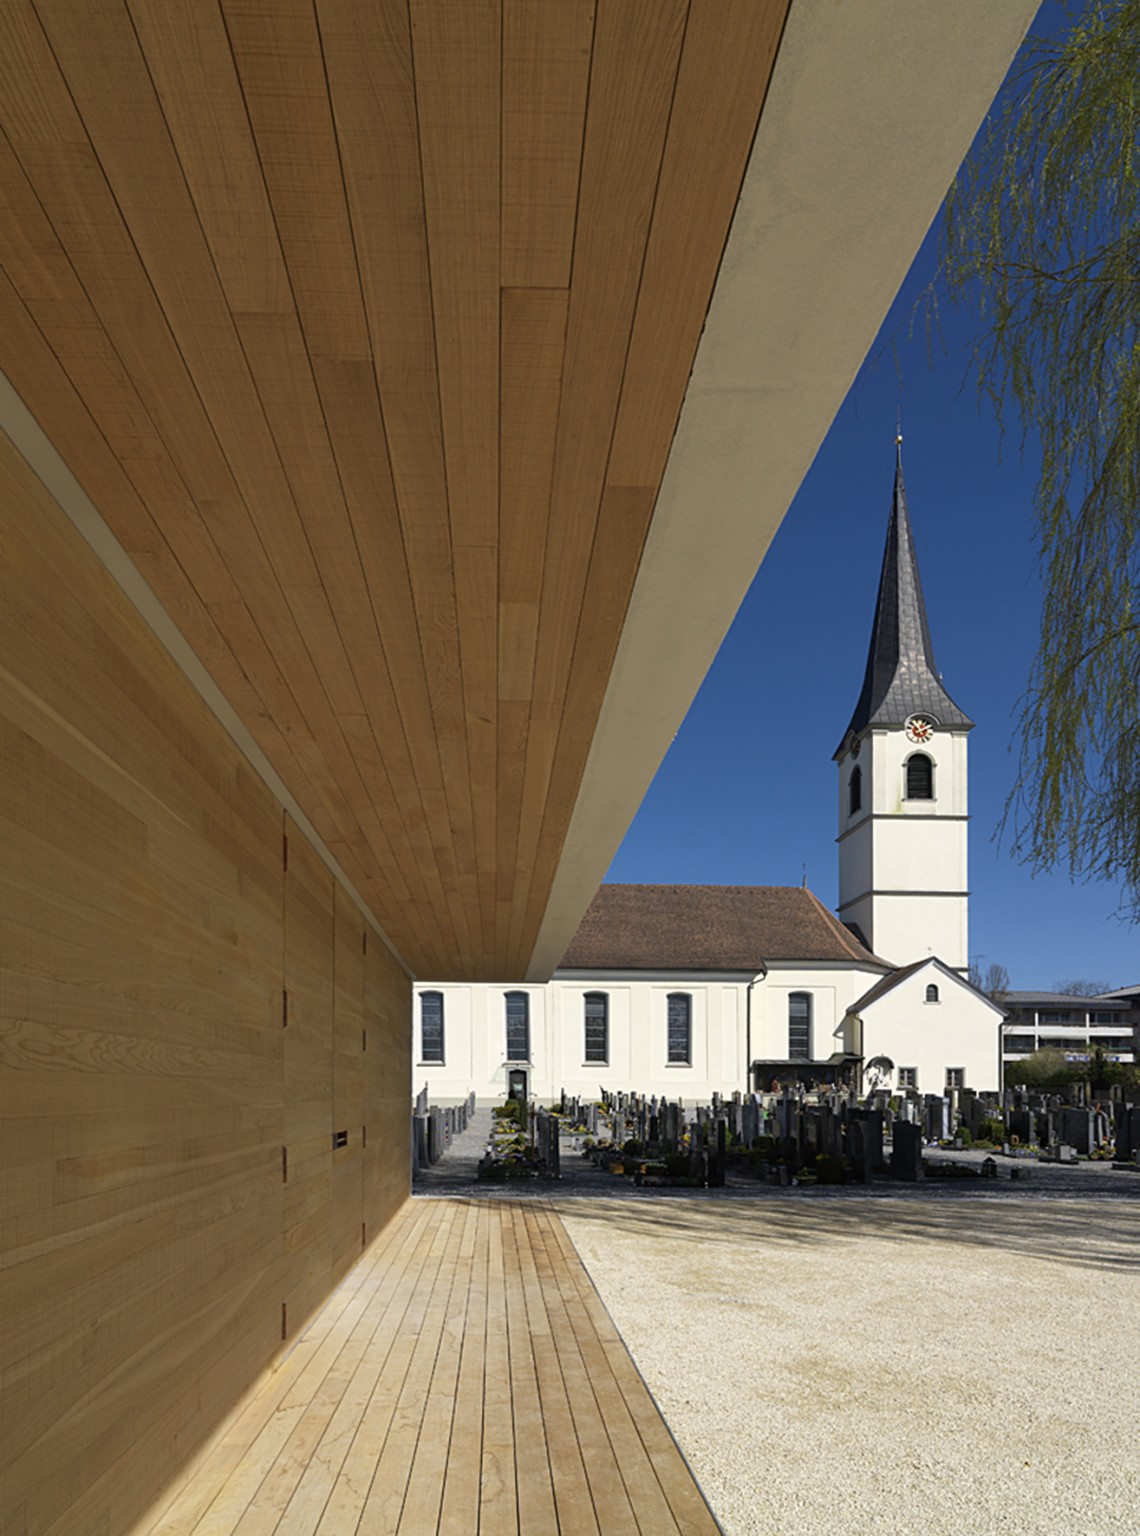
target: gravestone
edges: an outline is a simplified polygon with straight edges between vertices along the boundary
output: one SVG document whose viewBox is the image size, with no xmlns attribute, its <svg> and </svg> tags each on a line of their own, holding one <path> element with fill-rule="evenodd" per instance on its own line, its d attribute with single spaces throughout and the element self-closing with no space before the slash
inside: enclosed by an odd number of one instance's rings
<svg viewBox="0 0 1140 1536">
<path fill-rule="evenodd" d="M 1010 1110 L 1008 1118 L 1007 1132 L 1011 1140 L 1015 1135 L 1021 1144 L 1027 1144 L 1034 1140 L 1033 1116 L 1028 1108 L 1018 1108 Z"/>
<path fill-rule="evenodd" d="M 883 1119 L 880 1111 L 855 1108 L 850 1111 L 848 1121 L 849 1155 L 855 1178 L 862 1183 L 870 1184 L 882 1161 L 883 1151 Z"/>
<path fill-rule="evenodd" d="M 1060 1137 L 1062 1141 L 1073 1147 L 1078 1154 L 1088 1155 L 1094 1144 L 1093 1118 L 1089 1109 L 1067 1107 L 1060 1112 Z"/>
<path fill-rule="evenodd" d="M 727 1128 L 724 1120 L 718 1120 L 716 1126 L 716 1136 L 714 1149 L 709 1153 L 707 1178 L 709 1187 L 723 1187 L 725 1182 L 725 1173 L 727 1134 Z"/>
<path fill-rule="evenodd" d="M 429 1166 L 427 1129 L 427 1116 L 417 1113 L 413 1118 L 413 1135 L 415 1154 L 415 1165 L 418 1170 L 423 1170 Z"/>
<path fill-rule="evenodd" d="M 896 1122 L 893 1129 L 891 1165 L 892 1176 L 904 1182 L 919 1182 L 924 1176 L 922 1160 L 922 1127 L 908 1122 Z"/>
<path fill-rule="evenodd" d="M 1140 1161 L 1140 1106 L 1132 1106 L 1123 1103 L 1115 1105 L 1115 1129 L 1116 1153 L 1115 1160 L 1121 1162 Z"/>
</svg>

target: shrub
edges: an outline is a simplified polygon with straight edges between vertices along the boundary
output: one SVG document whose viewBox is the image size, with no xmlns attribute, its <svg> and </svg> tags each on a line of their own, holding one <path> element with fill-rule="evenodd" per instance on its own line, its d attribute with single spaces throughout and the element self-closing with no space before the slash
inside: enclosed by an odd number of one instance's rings
<svg viewBox="0 0 1140 1536">
<path fill-rule="evenodd" d="M 973 1143 L 973 1136 L 969 1129 L 964 1125 L 959 1127 L 956 1133 L 956 1138 L 960 1140 L 964 1149 L 972 1147 Z"/>
<path fill-rule="evenodd" d="M 629 1139 L 623 1145 L 622 1149 L 623 1153 L 630 1157 L 637 1157 L 641 1155 L 643 1149 L 641 1141 L 636 1139 Z"/>
<path fill-rule="evenodd" d="M 841 1158 L 832 1154 L 820 1153 L 815 1157 L 815 1173 L 817 1182 L 821 1184 L 842 1184 L 844 1180 L 845 1166 Z"/>
<path fill-rule="evenodd" d="M 753 1138 L 752 1145 L 752 1150 L 757 1153 L 765 1160 L 770 1160 L 776 1156 L 777 1148 L 777 1141 L 775 1137 L 766 1135 L 760 1135 Z"/>
<path fill-rule="evenodd" d="M 1005 1129 L 1003 1120 L 999 1117 L 991 1117 L 981 1121 L 978 1126 L 976 1139 L 980 1141 L 988 1141 L 1000 1145 L 1005 1139 Z"/>
<path fill-rule="evenodd" d="M 664 1160 L 665 1168 L 670 1177 L 681 1177 L 688 1173 L 689 1165 L 689 1155 L 681 1153 L 672 1153 L 665 1156 Z"/>
<path fill-rule="evenodd" d="M 513 1098 L 508 1098 L 505 1103 L 496 1107 L 493 1112 L 494 1116 L 501 1120 L 513 1119 L 520 1122 L 522 1118 L 522 1107 L 518 1100 Z"/>
</svg>

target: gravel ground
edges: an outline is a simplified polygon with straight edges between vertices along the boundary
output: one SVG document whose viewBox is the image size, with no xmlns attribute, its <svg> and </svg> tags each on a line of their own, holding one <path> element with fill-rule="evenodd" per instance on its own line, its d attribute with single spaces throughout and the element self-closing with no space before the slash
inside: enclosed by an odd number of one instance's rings
<svg viewBox="0 0 1140 1536">
<path fill-rule="evenodd" d="M 1140 1531 L 1140 1200 L 1026 1196 L 1017 1183 L 997 1197 L 820 1199 L 820 1192 L 780 1199 L 598 1199 L 560 1202 L 560 1214 L 608 1309 L 728 1536 L 853 1536 L 885 1530 L 912 1536 L 1097 1536 Z M 1140 1195 L 1140 1177 L 1118 1176 Z"/>
<path fill-rule="evenodd" d="M 537 1197 L 554 1201 L 587 1269 L 728 1536 L 856 1536 L 884 1531 L 907 1536 L 1140 1536 L 1140 1175 L 1095 1162 L 1069 1167 L 997 1157 L 998 1177 L 804 1190 L 736 1183 L 714 1191 L 647 1190 L 592 1168 L 564 1139 L 562 1180 L 476 1185 L 474 1169 L 491 1132 L 491 1113 L 483 1109 L 439 1163 L 416 1178 L 415 1194 L 497 1200 Z M 926 1153 L 928 1160 L 980 1164 L 985 1153 Z"/>
</svg>

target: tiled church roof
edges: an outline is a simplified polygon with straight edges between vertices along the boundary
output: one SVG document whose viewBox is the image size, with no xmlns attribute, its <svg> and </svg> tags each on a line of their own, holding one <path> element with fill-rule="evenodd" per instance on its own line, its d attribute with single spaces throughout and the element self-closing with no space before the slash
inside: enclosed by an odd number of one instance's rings
<svg viewBox="0 0 1140 1536">
<path fill-rule="evenodd" d="M 903 483 L 900 448 L 897 458 L 892 506 L 863 687 L 836 758 L 842 754 L 852 736 L 858 736 L 870 725 L 902 726 L 914 714 L 928 715 L 942 726 L 968 729 L 974 724 L 950 698 L 943 687 L 935 663 Z"/>
<path fill-rule="evenodd" d="M 560 964 L 559 970 L 721 970 L 760 971 L 766 963 L 781 960 L 828 961 L 882 965 L 807 888 L 799 887 L 604 884 L 595 897 Z"/>
</svg>

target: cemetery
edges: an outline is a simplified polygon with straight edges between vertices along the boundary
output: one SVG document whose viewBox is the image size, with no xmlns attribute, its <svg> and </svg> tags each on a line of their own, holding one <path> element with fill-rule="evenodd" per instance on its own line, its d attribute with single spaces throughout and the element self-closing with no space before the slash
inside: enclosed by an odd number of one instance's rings
<svg viewBox="0 0 1140 1536">
<path fill-rule="evenodd" d="M 492 1113 L 492 1131 L 474 1172 L 479 1182 L 499 1184 L 570 1182 L 582 1189 L 612 1190 L 615 1180 L 643 1190 L 804 1189 L 996 1179 L 1029 1180 L 1035 1162 L 1063 1166 L 1100 1161 L 1123 1174 L 1140 1173 L 1140 1095 L 1118 1084 L 1098 1092 L 1082 1081 L 1047 1094 L 1014 1087 L 995 1094 L 955 1088 L 942 1095 L 898 1095 L 882 1089 L 860 1097 L 849 1089 L 788 1084 L 776 1092 L 714 1096 L 708 1104 L 623 1092 L 588 1100 L 563 1093 L 550 1107 L 508 1096 Z M 430 1105 L 426 1087 L 418 1094 L 413 1113 L 413 1152 L 417 1171 L 434 1166 L 475 1113 L 474 1095 L 457 1106 Z"/>
</svg>

